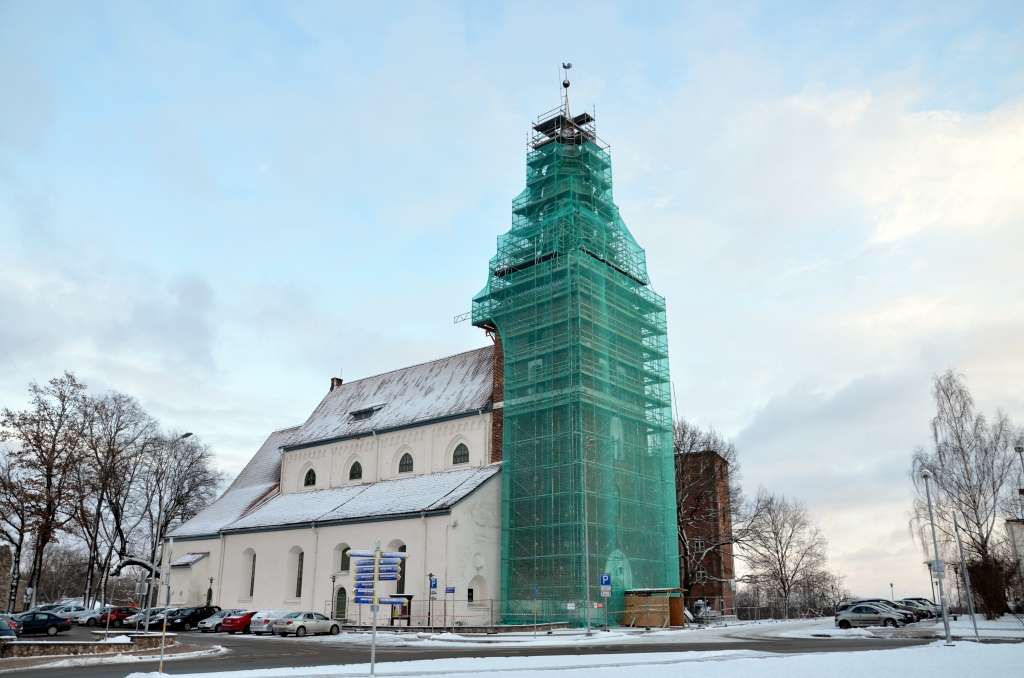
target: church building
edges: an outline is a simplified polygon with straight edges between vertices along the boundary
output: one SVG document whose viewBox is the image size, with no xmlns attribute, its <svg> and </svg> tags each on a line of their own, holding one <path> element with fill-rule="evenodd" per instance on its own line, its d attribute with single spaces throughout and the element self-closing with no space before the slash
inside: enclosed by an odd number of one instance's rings
<svg viewBox="0 0 1024 678">
<path fill-rule="evenodd" d="M 651 289 L 644 252 L 627 229 L 612 196 L 611 158 L 590 113 L 571 114 L 565 79 L 561 106 L 537 119 L 527 153 L 526 189 L 514 200 L 512 224 L 489 263 L 485 288 L 473 298 L 472 322 L 491 339 L 487 347 L 353 382 L 331 381 L 331 389 L 305 423 L 272 433 L 222 497 L 170 535 L 172 602 L 197 604 L 210 595 L 220 607 L 311 609 L 353 621 L 367 618 L 351 601 L 353 583 L 347 550 L 381 546 L 409 553 L 395 592 L 414 596 L 413 611 L 429 596 L 432 574 L 441 592 L 453 586 L 463 623 L 557 621 L 584 624 L 601 600 L 621 611 L 623 590 L 679 587 L 672 425 L 664 300 Z M 602 598 L 601 581 L 611 579 L 611 598 Z"/>
</svg>

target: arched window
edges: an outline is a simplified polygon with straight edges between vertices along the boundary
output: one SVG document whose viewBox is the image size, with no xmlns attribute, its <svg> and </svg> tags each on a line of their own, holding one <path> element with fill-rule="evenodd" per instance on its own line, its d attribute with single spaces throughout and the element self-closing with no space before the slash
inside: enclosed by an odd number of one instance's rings
<svg viewBox="0 0 1024 678">
<path fill-rule="evenodd" d="M 406 564 L 407 558 L 401 558 L 399 565 L 399 577 L 396 588 L 396 592 L 399 594 L 405 594 Z M 399 552 L 405 553 L 407 549 L 406 545 L 402 544 L 398 549 Z"/>
<path fill-rule="evenodd" d="M 304 552 L 299 546 L 293 546 L 289 552 L 289 571 L 290 576 L 286 578 L 286 597 L 301 598 L 302 594 L 303 573 L 304 565 Z"/>
<path fill-rule="evenodd" d="M 344 573 L 349 571 L 351 566 L 350 547 L 347 543 L 340 543 L 334 546 L 332 564 L 333 572 Z"/>
<path fill-rule="evenodd" d="M 360 462 L 356 461 L 352 465 L 350 469 L 349 476 L 349 480 L 357 480 L 362 479 L 362 468 Z"/>
<path fill-rule="evenodd" d="M 411 473 L 414 468 L 414 463 L 413 458 L 410 453 L 405 453 L 401 458 L 399 464 L 399 473 Z"/>
<path fill-rule="evenodd" d="M 463 443 L 459 443 L 456 447 L 453 453 L 452 462 L 454 464 L 465 464 L 469 462 L 469 451 L 467 446 Z"/>
<path fill-rule="evenodd" d="M 243 568 L 243 588 L 242 595 L 252 599 L 254 594 L 254 590 L 256 563 L 256 554 L 254 550 L 250 548 L 243 553 L 242 564 Z"/>
<path fill-rule="evenodd" d="M 316 485 L 316 472 L 312 469 L 310 469 L 306 472 L 303 483 L 304 487 L 311 487 Z"/>
</svg>

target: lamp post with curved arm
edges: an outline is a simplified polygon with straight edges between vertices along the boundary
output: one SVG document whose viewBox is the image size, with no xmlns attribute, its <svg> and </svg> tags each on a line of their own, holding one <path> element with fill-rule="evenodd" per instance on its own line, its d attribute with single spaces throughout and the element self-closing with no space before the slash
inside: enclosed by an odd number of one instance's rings
<svg viewBox="0 0 1024 678">
<path fill-rule="evenodd" d="M 946 641 L 946 645 L 952 645 L 948 615 L 943 585 L 944 571 L 944 565 L 940 558 L 930 490 L 930 481 L 933 477 L 932 471 L 925 469 L 920 473 L 925 485 L 934 554 L 934 561 L 933 572 L 938 581 L 939 596 Z"/>
</svg>

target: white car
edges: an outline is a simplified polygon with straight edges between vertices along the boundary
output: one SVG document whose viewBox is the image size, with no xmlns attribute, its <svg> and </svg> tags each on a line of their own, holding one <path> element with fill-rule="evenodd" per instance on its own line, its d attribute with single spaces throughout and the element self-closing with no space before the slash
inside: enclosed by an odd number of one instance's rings
<svg viewBox="0 0 1024 678">
<path fill-rule="evenodd" d="M 111 606 L 104 606 L 106 607 L 82 611 L 72 615 L 71 621 L 80 625 L 93 626 L 97 625 L 100 616 L 104 614 Z"/>
<path fill-rule="evenodd" d="M 52 613 L 60 617 L 66 618 L 70 621 L 74 621 L 74 618 L 79 614 L 88 610 L 84 606 L 72 604 L 68 604 L 55 609 L 51 610 Z"/>
<path fill-rule="evenodd" d="M 265 633 L 274 634 L 273 623 L 277 620 L 291 613 L 289 610 L 277 609 L 259 610 L 252 618 L 250 624 L 250 633 L 257 635 L 261 635 Z"/>
<path fill-rule="evenodd" d="M 245 609 L 227 609 L 221 610 L 197 623 L 197 629 L 202 632 L 214 632 L 218 633 L 222 631 L 222 620 L 227 617 L 245 612 Z"/>
<path fill-rule="evenodd" d="M 273 629 L 275 633 L 282 636 L 293 635 L 297 637 L 302 637 L 308 634 L 322 634 L 329 633 L 333 635 L 340 633 L 340 626 L 334 621 L 322 614 L 308 611 L 293 612 L 273 622 Z"/>
</svg>

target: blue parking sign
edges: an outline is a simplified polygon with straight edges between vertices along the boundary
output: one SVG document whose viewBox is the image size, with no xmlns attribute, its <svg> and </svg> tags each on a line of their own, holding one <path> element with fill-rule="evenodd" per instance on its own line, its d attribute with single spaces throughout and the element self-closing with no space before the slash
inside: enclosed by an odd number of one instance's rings
<svg viewBox="0 0 1024 678">
<path fill-rule="evenodd" d="M 601 586 L 610 586 L 612 582 L 611 575 L 607 573 L 601 574 L 600 583 Z"/>
</svg>

